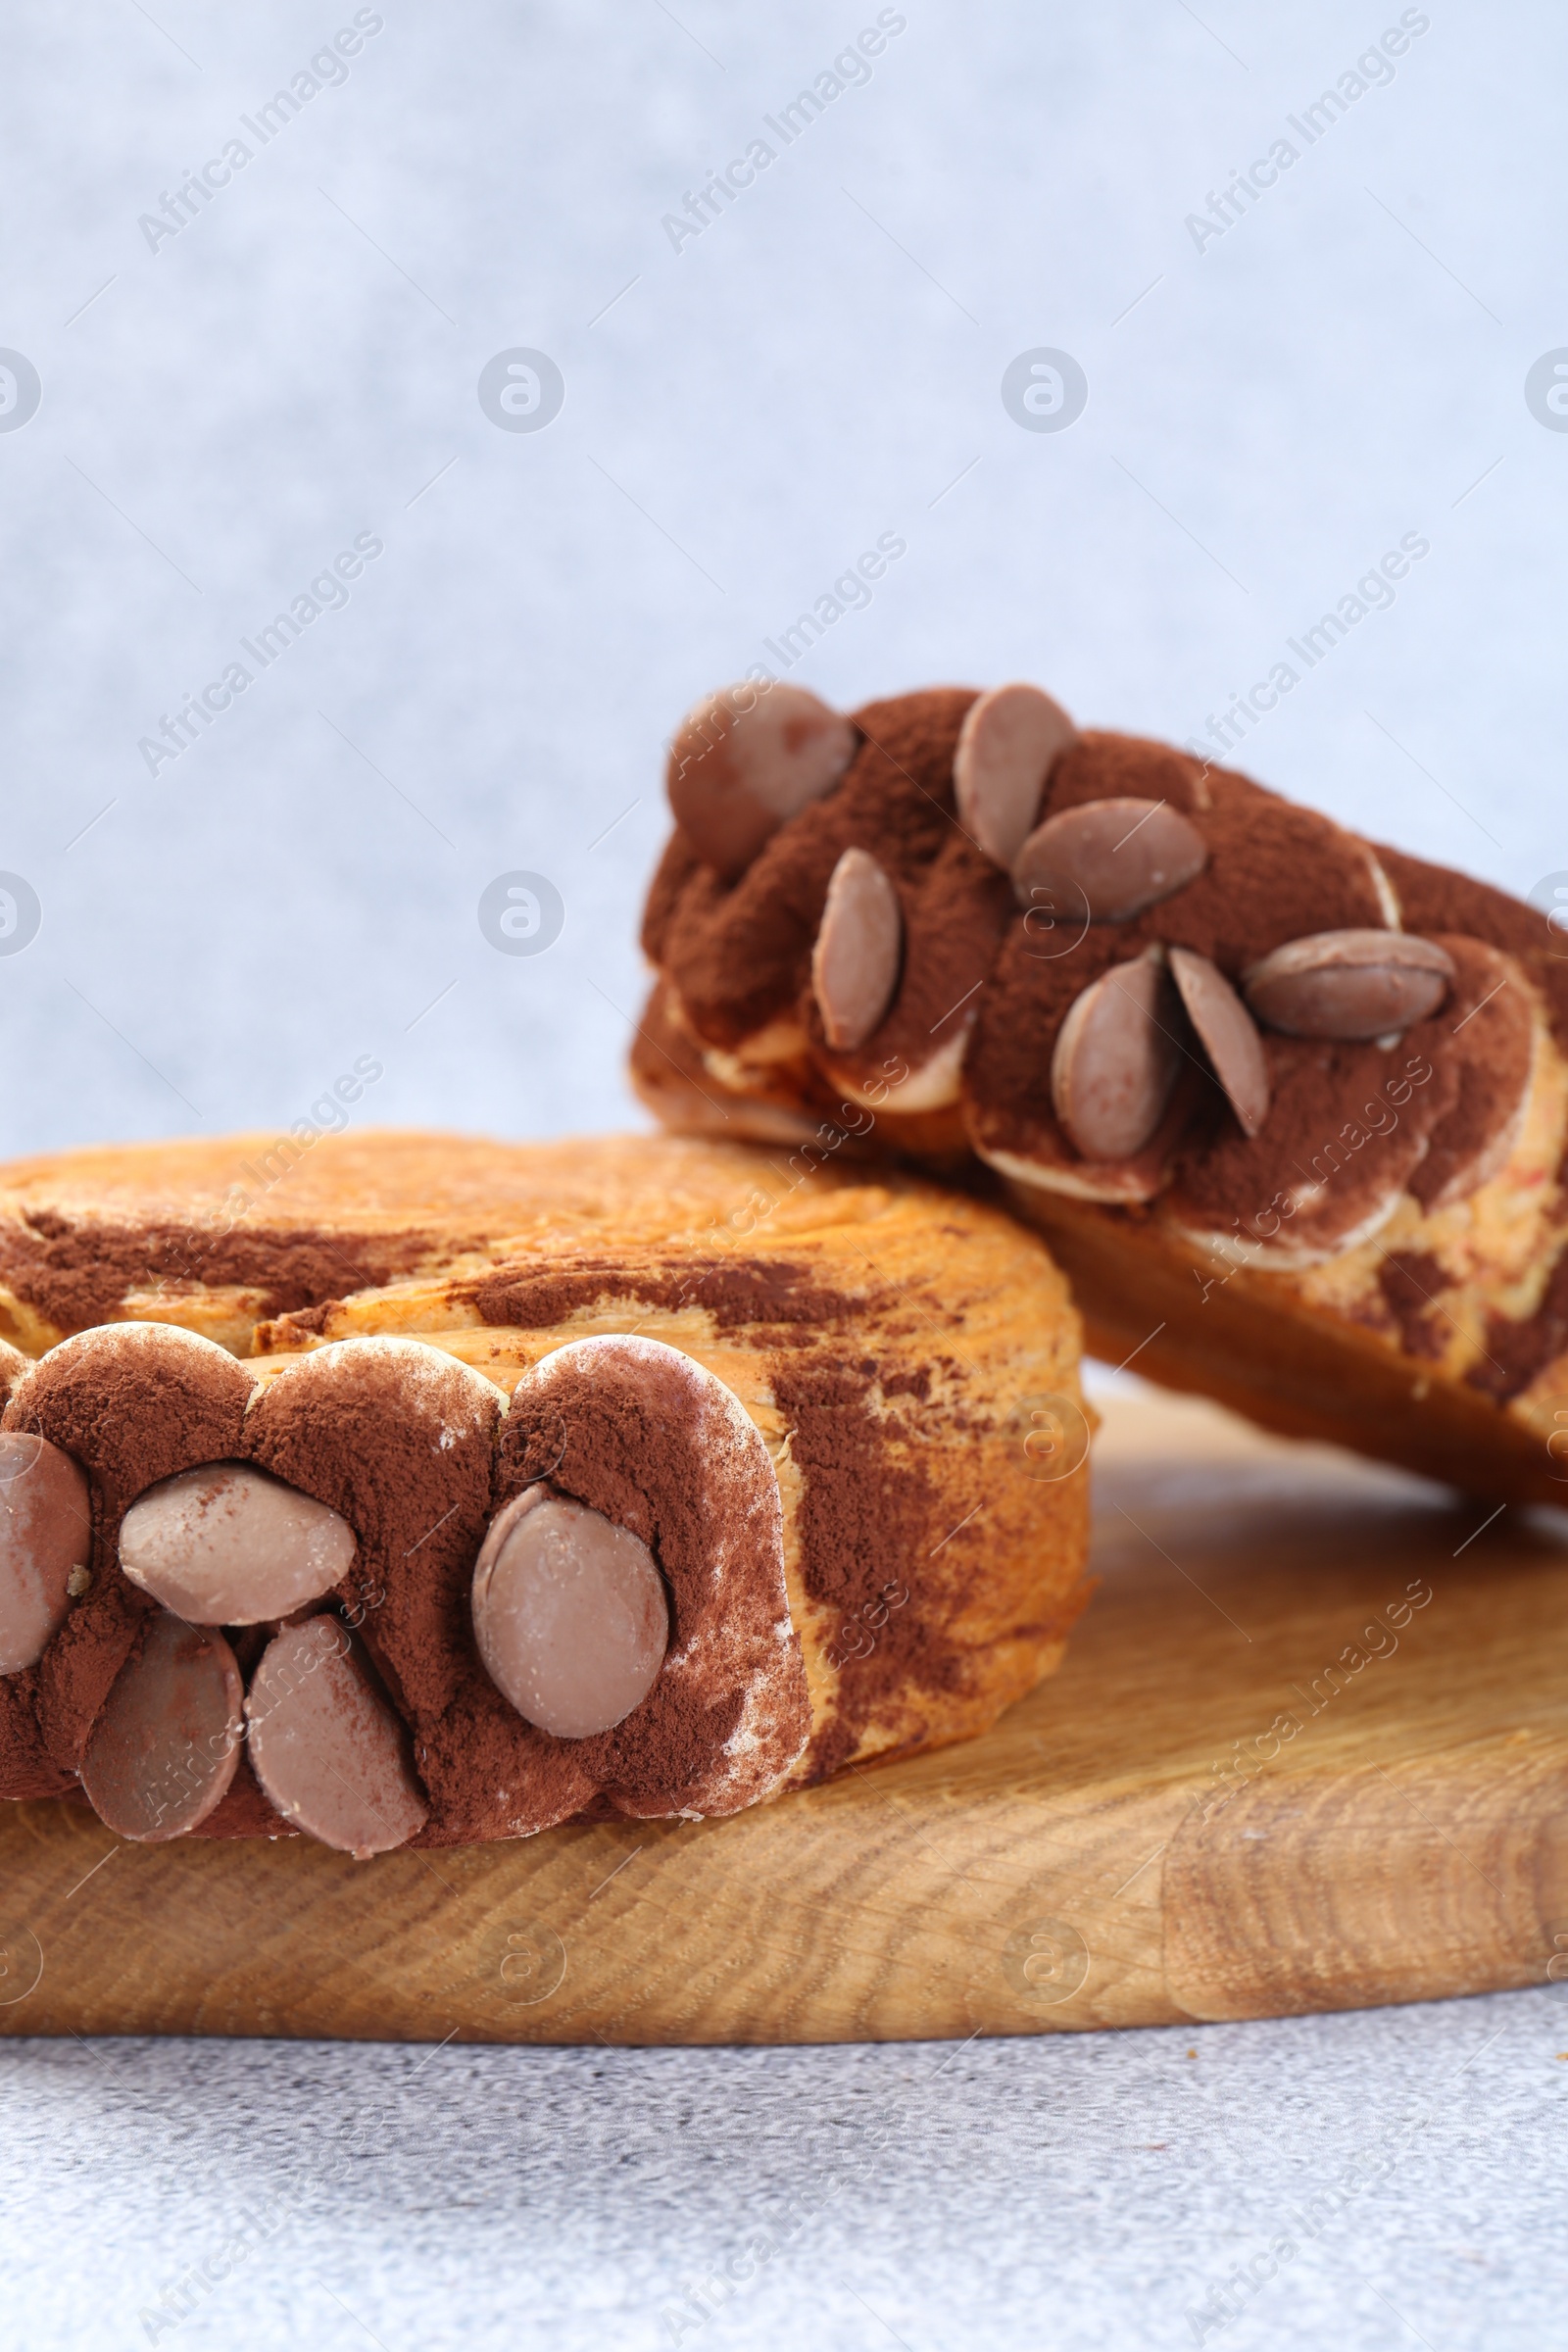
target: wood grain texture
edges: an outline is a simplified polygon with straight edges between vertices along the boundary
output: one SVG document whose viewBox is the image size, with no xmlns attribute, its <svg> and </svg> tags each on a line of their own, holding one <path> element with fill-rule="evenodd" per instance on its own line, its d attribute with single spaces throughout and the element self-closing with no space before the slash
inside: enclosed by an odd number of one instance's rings
<svg viewBox="0 0 1568 2352">
<path fill-rule="evenodd" d="M 306 1843 L 120 1846 L 89 1813 L 60 1804 L 17 1805 L 0 1831 L 0 2027 L 14 2033 L 184 2032 L 382 2038 L 656 2043 L 947 2037 L 1286 2014 L 1521 1985 L 1568 1973 L 1568 1547 L 1563 1521 L 1448 1499 L 1345 1456 L 1267 1439 L 1204 1403 L 1113 1399 L 1097 1451 L 1099 1592 L 1059 1673 L 972 1744 L 850 1775 L 720 1824 L 569 1827 L 524 1844 L 353 1862 Z"/>
</svg>

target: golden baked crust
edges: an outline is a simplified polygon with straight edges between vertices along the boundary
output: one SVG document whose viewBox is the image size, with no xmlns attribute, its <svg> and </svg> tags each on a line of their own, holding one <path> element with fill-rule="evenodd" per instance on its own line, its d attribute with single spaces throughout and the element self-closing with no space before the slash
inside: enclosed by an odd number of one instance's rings
<svg viewBox="0 0 1568 2352">
<path fill-rule="evenodd" d="M 761 1434 L 780 1481 L 789 1600 L 808 1678 L 812 1735 L 791 1780 L 977 1733 L 1054 1666 L 1085 1592 L 1088 1424 L 1077 1382 L 1079 1322 L 1046 1248 L 999 1211 L 904 1175 L 869 1176 L 827 1155 L 645 1135 L 517 1147 L 447 1135 L 385 1132 L 321 1138 L 260 1188 L 268 1139 L 243 1137 L 67 1152 L 0 1167 L 0 1325 L 31 1356 L 91 1326 L 124 1321 L 172 1325 L 220 1343 L 265 1381 L 334 1342 L 385 1335 L 442 1351 L 508 1392 L 551 1350 L 594 1335 L 634 1333 L 676 1348 L 724 1382 Z"/>
</svg>

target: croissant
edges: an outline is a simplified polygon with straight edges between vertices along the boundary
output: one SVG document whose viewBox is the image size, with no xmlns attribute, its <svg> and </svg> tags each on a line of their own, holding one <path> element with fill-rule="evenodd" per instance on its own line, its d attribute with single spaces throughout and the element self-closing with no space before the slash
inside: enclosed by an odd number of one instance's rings
<svg viewBox="0 0 1568 2352">
<path fill-rule="evenodd" d="M 517 1148 L 438 1135 L 343 1133 L 301 1144 L 268 1184 L 275 1147 L 260 1136 L 80 1152 L 0 1167 L 0 1316 L 7 1331 L 0 1429 L 0 1796 L 83 1798 L 123 1838 L 304 1834 L 351 1854 L 525 1837 L 575 1817 L 720 1816 L 851 1766 L 977 1734 L 1055 1664 L 1085 1592 L 1089 1422 L 1078 1386 L 1079 1322 L 1044 1245 L 994 1208 L 835 1157 L 644 1135 Z"/>
<path fill-rule="evenodd" d="M 669 1126 L 798 1141 L 831 1131 L 998 1194 L 1044 1234 L 1071 1282 L 1093 1352 L 1178 1388 L 1201 1390 L 1278 1431 L 1335 1441 L 1499 1499 L 1568 1501 L 1568 939 L 1546 914 L 1482 883 L 1373 843 L 1226 768 L 1160 743 L 1078 728 L 1034 685 L 910 693 L 841 716 L 797 686 L 756 677 L 701 703 L 675 733 L 667 774 L 675 826 L 648 896 L 643 942 L 658 978 L 631 1058 L 640 1095 Z"/>
</svg>

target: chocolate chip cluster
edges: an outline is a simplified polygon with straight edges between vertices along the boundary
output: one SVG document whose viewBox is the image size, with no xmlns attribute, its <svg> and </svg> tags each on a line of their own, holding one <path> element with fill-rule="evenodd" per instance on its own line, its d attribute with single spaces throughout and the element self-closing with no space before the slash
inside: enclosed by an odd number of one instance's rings
<svg viewBox="0 0 1568 2352">
<path fill-rule="evenodd" d="M 1517 952 L 1521 909 L 1475 884 L 1440 924 L 1409 922 L 1390 866 L 1430 874 L 1240 777 L 1154 743 L 1079 731 L 1054 700 L 1031 684 L 909 695 L 843 717 L 798 686 L 757 683 L 711 695 L 676 730 L 667 776 L 676 828 L 650 897 L 644 941 L 662 982 L 633 1068 L 646 1095 L 666 1115 L 738 1094 L 772 1119 L 881 1104 L 888 1139 L 931 1156 L 968 1148 L 1019 1182 L 1110 1205 L 1154 1200 L 1191 1235 L 1265 1248 L 1276 1261 L 1309 1262 L 1353 1245 L 1384 1223 L 1407 1189 L 1431 1208 L 1465 1198 L 1497 1170 L 1523 1121 L 1543 997 Z M 1369 1154 L 1355 1139 L 1386 1133 L 1398 1141 Z"/>
<path fill-rule="evenodd" d="M 730 1812 L 774 1786 L 805 1746 L 809 1715 L 784 1583 L 781 1499 L 767 1448 L 735 1396 L 680 1351 L 639 1337 L 583 1339 L 545 1355 L 509 1397 L 475 1372 L 426 1345 L 392 1339 L 350 1340 L 270 1368 L 172 1327 L 131 1324 L 81 1333 L 16 1376 L 0 1434 L 0 1795 L 81 1791 L 108 1827 L 131 1840 L 285 1827 L 362 1858 L 405 1844 L 528 1834 L 600 1800 L 630 1814 Z"/>
</svg>

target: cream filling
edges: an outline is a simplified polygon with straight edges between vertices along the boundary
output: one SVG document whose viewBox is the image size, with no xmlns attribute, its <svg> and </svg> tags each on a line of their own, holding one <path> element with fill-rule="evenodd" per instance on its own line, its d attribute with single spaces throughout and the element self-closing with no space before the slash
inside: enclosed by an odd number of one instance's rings
<svg viewBox="0 0 1568 2352">
<path fill-rule="evenodd" d="M 721 1067 L 748 1073 L 807 1057 L 810 1052 L 809 1041 L 804 1028 L 793 1016 L 780 1016 L 745 1038 L 734 1050 L 704 1047 L 705 1057 L 716 1076 L 721 1075 Z"/>
<path fill-rule="evenodd" d="M 1145 1201 L 1153 1197 L 1156 1185 L 1128 1173 L 1116 1177 L 1103 1170 L 1047 1165 L 1017 1153 L 984 1148 L 972 1143 L 971 1147 L 986 1163 L 1012 1180 L 1033 1189 L 1104 1204 L 1122 1204 Z"/>
<path fill-rule="evenodd" d="M 1363 845 L 1373 886 L 1386 926 L 1395 931 L 1402 929 L 1402 907 L 1391 880 L 1372 848 Z"/>
<path fill-rule="evenodd" d="M 795 1144 L 814 1138 L 821 1120 L 815 1115 L 786 1105 L 758 1100 L 751 1083 L 740 1084 L 710 1067 L 710 1075 L 736 1101 L 736 1110 L 710 1124 L 711 1134 L 772 1143 Z"/>
<path fill-rule="evenodd" d="M 976 1017 L 972 1010 L 938 1051 L 900 1081 L 881 1076 L 861 1084 L 832 1059 L 814 1056 L 807 1030 L 792 1016 L 779 1016 L 730 1050 L 702 1046 L 702 1056 L 706 1070 L 727 1092 L 741 1096 L 775 1083 L 781 1065 L 816 1058 L 824 1076 L 846 1099 L 865 1108 L 914 1113 L 949 1107 L 960 1099 L 962 1065 Z M 770 1139 L 787 1140 L 814 1132 L 814 1119 L 768 1129 Z M 682 1011 L 681 1023 L 692 1035 L 690 1023 Z M 781 1120 L 794 1115 L 780 1111 Z"/>
<path fill-rule="evenodd" d="M 950 1106 L 959 1100 L 962 1067 L 975 1016 L 971 1013 L 952 1039 L 903 1080 L 880 1078 L 871 1082 L 880 1092 L 865 1092 L 835 1063 L 825 1063 L 825 1073 L 847 1098 L 865 1107 L 903 1113 L 928 1112 Z"/>
<path fill-rule="evenodd" d="M 1257 1238 L 1244 1231 L 1227 1234 L 1182 1223 L 1174 1217 L 1168 1221 L 1188 1242 L 1221 1264 L 1273 1273 L 1303 1271 L 1339 1261 L 1364 1248 L 1391 1223 L 1405 1197 L 1400 1184 L 1395 1183 L 1383 1195 L 1354 1226 L 1321 1245 L 1303 1245 Z M 1289 1197 L 1297 1213 L 1309 1208 L 1326 1188 L 1314 1182 L 1292 1187 Z"/>
<path fill-rule="evenodd" d="M 808 1036 L 794 1015 L 780 1015 L 741 1041 L 736 1049 L 723 1049 L 708 1044 L 701 1036 L 677 991 L 668 983 L 667 1017 L 696 1047 L 708 1074 L 728 1093 L 743 1095 L 777 1083 L 774 1074 L 780 1065 L 808 1060 L 811 1051 Z"/>
</svg>

